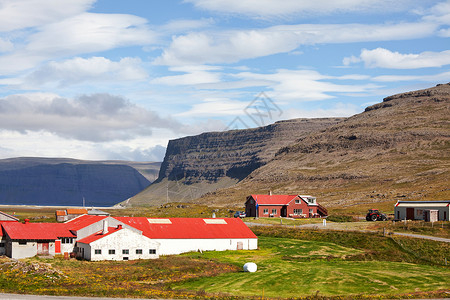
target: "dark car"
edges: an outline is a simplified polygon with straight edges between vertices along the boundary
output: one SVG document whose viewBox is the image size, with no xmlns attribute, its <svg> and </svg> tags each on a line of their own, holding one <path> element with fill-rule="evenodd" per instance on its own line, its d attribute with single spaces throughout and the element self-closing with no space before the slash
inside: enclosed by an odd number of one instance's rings
<svg viewBox="0 0 450 300">
<path fill-rule="evenodd" d="M 246 217 L 246 213 L 242 211 L 236 211 L 234 215 L 235 218 L 244 218 Z"/>
</svg>

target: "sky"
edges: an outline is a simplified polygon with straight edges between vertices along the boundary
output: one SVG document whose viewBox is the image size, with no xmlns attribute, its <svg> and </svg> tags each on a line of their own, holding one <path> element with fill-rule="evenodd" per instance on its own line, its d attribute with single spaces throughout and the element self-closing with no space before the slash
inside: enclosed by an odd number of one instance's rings
<svg viewBox="0 0 450 300">
<path fill-rule="evenodd" d="M 362 112 L 365 108 L 393 94 L 430 87 L 450 81 L 450 1 L 410 0 L 283 0 L 170 0 L 162 1 L 126 0 L 0 0 L 0 158 L 28 156 L 105 160 L 162 161 L 169 140 L 210 131 L 255 127 L 293 118 L 346 117 Z"/>
</svg>

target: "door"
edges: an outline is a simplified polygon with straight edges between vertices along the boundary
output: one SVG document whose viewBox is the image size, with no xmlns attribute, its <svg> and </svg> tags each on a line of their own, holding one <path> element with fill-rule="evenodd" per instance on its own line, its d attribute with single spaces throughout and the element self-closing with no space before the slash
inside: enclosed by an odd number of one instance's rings
<svg viewBox="0 0 450 300">
<path fill-rule="evenodd" d="M 237 250 L 243 250 L 243 242 L 237 242 Z"/>
<path fill-rule="evenodd" d="M 39 241 L 37 244 L 37 254 L 40 255 L 49 255 L 49 244 L 48 242 L 44 243 L 46 242 L 40 243 Z"/>
<path fill-rule="evenodd" d="M 414 220 L 414 208 L 406 208 L 406 219 L 410 220 Z"/>
<path fill-rule="evenodd" d="M 61 242 L 60 240 L 56 240 L 55 243 L 55 253 L 59 253 L 57 254 L 61 253 Z"/>
<path fill-rule="evenodd" d="M 287 206 L 283 206 L 280 211 L 280 216 L 283 217 L 287 217 Z"/>
</svg>

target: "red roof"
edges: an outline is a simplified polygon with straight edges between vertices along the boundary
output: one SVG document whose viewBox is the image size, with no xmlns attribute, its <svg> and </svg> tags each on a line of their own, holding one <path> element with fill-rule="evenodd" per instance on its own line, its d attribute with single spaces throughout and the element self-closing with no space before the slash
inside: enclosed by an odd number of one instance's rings
<svg viewBox="0 0 450 300">
<path fill-rule="evenodd" d="M 56 210 L 56 216 L 66 216 L 67 215 L 65 210 Z"/>
<path fill-rule="evenodd" d="M 298 196 L 296 195 L 251 195 L 252 198 L 256 201 L 258 205 L 286 205 L 292 200 Z"/>
<path fill-rule="evenodd" d="M 5 232 L 11 239 L 18 240 L 55 240 L 61 237 L 75 237 L 67 228 L 65 224 L 57 223 L 30 223 L 10 222 L 1 224 Z"/>
<path fill-rule="evenodd" d="M 116 227 L 108 227 L 108 233 L 104 234 L 102 234 L 102 230 L 99 231 L 94 234 L 84 238 L 76 242 L 87 244 L 88 244 L 95 241 L 107 236 L 118 231 L 122 229 L 120 226 L 120 228 Z"/>
<path fill-rule="evenodd" d="M 144 235 L 152 239 L 207 239 L 252 238 L 257 238 L 255 234 L 245 225 L 241 219 L 237 218 L 212 219 L 190 218 L 150 219 L 152 223 L 145 217 L 115 217 L 115 219 L 135 228 L 142 231 Z M 210 224 L 216 222 L 223 222 L 223 224 Z M 158 224 L 158 220 L 163 221 Z"/>
<path fill-rule="evenodd" d="M 84 215 L 77 217 L 68 221 L 64 223 L 67 227 L 68 229 L 76 231 L 84 228 L 92 224 L 107 218 L 107 216 L 87 215 Z"/>
<path fill-rule="evenodd" d="M 67 214 L 78 214 L 80 215 L 89 213 L 87 211 L 87 209 L 82 209 L 70 208 L 66 210 L 67 212 Z"/>
</svg>

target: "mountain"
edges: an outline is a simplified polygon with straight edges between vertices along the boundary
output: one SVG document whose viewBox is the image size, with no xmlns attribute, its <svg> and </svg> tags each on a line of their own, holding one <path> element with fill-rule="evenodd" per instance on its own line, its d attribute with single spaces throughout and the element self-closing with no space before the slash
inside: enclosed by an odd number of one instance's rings
<svg viewBox="0 0 450 300">
<path fill-rule="evenodd" d="M 343 118 L 325 118 L 321 119 L 297 119 L 277 122 L 273 124 L 259 128 L 205 133 L 195 136 L 191 136 L 169 141 L 165 157 L 160 170 L 158 179 L 148 188 L 131 199 L 127 204 L 136 205 L 155 205 L 170 201 L 192 201 L 205 194 L 221 188 L 225 188 L 233 185 L 245 178 L 252 172 L 272 160 L 279 149 L 293 143 L 297 140 L 305 137 L 313 132 L 319 131 L 343 121 Z"/>
<path fill-rule="evenodd" d="M 321 131 L 314 132 L 287 146 L 281 147 L 271 161 L 257 169 L 236 185 L 206 195 L 197 201 L 218 205 L 243 204 L 247 195 L 253 193 L 265 193 L 269 190 L 276 194 L 311 194 L 317 197 L 319 202 L 336 210 L 362 210 L 373 206 L 393 210 L 393 204 L 398 200 L 442 200 L 450 198 L 450 167 L 450 83 L 427 89 L 395 95 L 386 98 L 380 103 L 367 107 L 364 112 L 353 116 Z"/>
<path fill-rule="evenodd" d="M 0 204 L 19 205 L 83 205 L 83 197 L 87 206 L 111 206 L 127 199 L 145 189 L 155 178 L 155 173 L 159 170 L 160 163 L 140 163 L 134 162 L 130 163 L 119 161 L 89 161 L 61 158 L 40 158 L 25 157 L 21 158 L 0 159 Z M 143 174 L 138 171 L 140 169 Z"/>
</svg>

